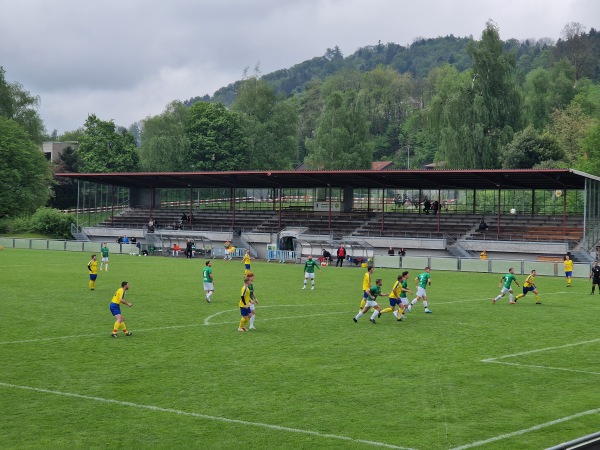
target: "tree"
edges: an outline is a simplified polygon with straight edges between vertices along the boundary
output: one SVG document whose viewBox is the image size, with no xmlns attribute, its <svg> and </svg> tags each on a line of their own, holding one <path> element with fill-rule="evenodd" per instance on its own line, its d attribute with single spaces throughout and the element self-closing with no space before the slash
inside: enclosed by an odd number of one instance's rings
<svg viewBox="0 0 600 450">
<path fill-rule="evenodd" d="M 8 83 L 5 79 L 5 70 L 0 66 L 0 116 L 13 120 L 19 124 L 28 134 L 31 140 L 36 143 L 41 144 L 44 138 L 45 132 L 45 128 L 41 119 L 37 111 L 40 101 L 39 97 L 33 96 L 18 83 Z"/>
<path fill-rule="evenodd" d="M 144 119 L 141 133 L 140 162 L 142 169 L 146 171 L 170 171 L 177 172 L 190 170 L 191 165 L 190 156 L 190 141 L 186 131 L 186 126 L 190 113 L 190 109 L 177 100 L 168 105 L 162 114 Z"/>
<path fill-rule="evenodd" d="M 595 121 L 584 112 L 580 104 L 576 102 L 572 102 L 567 108 L 555 110 L 551 115 L 551 122 L 548 128 L 549 133 L 554 136 L 565 153 L 567 161 L 573 164 L 578 160 L 581 154 L 581 144 L 586 134 L 593 125 L 595 125 Z"/>
<path fill-rule="evenodd" d="M 255 69 L 254 76 L 244 79 L 238 91 L 236 101 L 231 108 L 240 114 L 243 132 L 247 150 L 247 169 L 266 169 L 283 170 L 291 168 L 291 161 L 297 153 L 298 139 L 298 118 L 297 105 L 295 101 L 286 101 L 275 93 L 275 89 L 267 82 L 260 79 L 258 69 Z"/>
<path fill-rule="evenodd" d="M 139 158 L 135 146 L 133 138 L 127 130 L 123 129 L 118 133 L 113 121 L 102 121 L 93 114 L 87 118 L 84 127 L 84 134 L 80 137 L 79 154 L 82 162 L 81 171 L 91 173 L 129 172 L 138 170 L 139 164 Z"/>
<path fill-rule="evenodd" d="M 60 209 L 66 209 L 77 205 L 77 182 L 71 179 L 59 178 L 55 177 L 55 181 L 53 189 L 53 195 L 49 202 L 52 207 Z M 71 146 L 66 146 L 61 152 L 57 161 L 52 168 L 54 174 L 59 173 L 76 173 L 80 170 L 81 160 L 77 151 Z"/>
<path fill-rule="evenodd" d="M 369 126 L 362 101 L 356 92 L 351 90 L 346 92 L 334 92 L 327 97 L 325 109 L 319 120 L 317 129 L 314 138 L 307 139 L 306 146 L 309 152 L 305 160 L 309 168 L 323 170 L 348 169 L 370 169 L 373 157 L 373 145 L 369 132 Z"/>
<path fill-rule="evenodd" d="M 598 123 L 588 131 L 582 143 L 582 155 L 578 163 L 577 168 L 588 173 L 596 176 L 600 176 L 600 123 Z"/>
<path fill-rule="evenodd" d="M 585 26 L 577 22 L 570 22 L 562 29 L 562 39 L 559 40 L 555 48 L 555 55 L 556 59 L 566 57 L 575 69 L 573 75 L 573 84 L 576 86 L 579 80 L 584 77 L 593 77 L 596 64 L 589 39 L 586 34 L 586 30 Z"/>
<path fill-rule="evenodd" d="M 562 160 L 565 155 L 558 142 L 554 137 L 547 135 L 540 136 L 532 126 L 530 126 L 520 132 L 516 133 L 512 142 L 503 149 L 502 154 L 502 168 L 507 169 L 530 169 L 543 163 L 547 165 L 555 163 Z"/>
<path fill-rule="evenodd" d="M 186 131 L 190 144 L 190 169 L 201 171 L 228 171 L 245 169 L 244 159 L 246 147 L 244 143 L 241 122 L 239 115 L 226 109 L 223 105 L 204 102 L 198 102 L 190 107 L 190 115 L 186 127 Z"/>
<path fill-rule="evenodd" d="M 11 215 L 18 215 L 22 213 L 31 213 L 45 204 L 49 196 L 51 181 L 50 165 L 36 143 L 32 140 L 27 132 L 14 120 L 0 117 L 0 217 Z"/>
<path fill-rule="evenodd" d="M 442 103 L 433 109 L 434 115 L 432 122 L 437 126 L 440 139 L 440 159 L 444 159 L 447 168 L 475 169 L 497 168 L 500 164 L 500 149 L 512 139 L 513 133 L 521 128 L 521 101 L 515 80 L 515 55 L 503 53 L 503 45 L 496 25 L 490 21 L 483 32 L 481 41 L 472 43 L 468 48 L 469 54 L 473 60 L 470 83 L 463 79 L 441 99 Z"/>
</svg>

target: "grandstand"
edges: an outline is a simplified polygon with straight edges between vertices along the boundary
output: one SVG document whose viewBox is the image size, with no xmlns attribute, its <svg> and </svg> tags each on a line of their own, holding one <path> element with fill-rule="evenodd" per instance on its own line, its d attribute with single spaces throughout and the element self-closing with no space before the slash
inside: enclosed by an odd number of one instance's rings
<svg viewBox="0 0 600 450">
<path fill-rule="evenodd" d="M 404 247 L 411 255 L 452 254 L 464 257 L 476 256 L 483 247 L 494 256 L 504 253 L 511 257 L 521 254 L 535 257 L 570 253 L 583 260 L 590 260 L 600 237 L 600 179 L 568 169 L 522 171 L 334 171 L 197 173 L 59 174 L 87 184 L 89 193 L 93 185 L 114 185 L 130 190 L 127 206 L 95 226 L 78 223 L 78 230 L 97 240 L 120 234 L 135 235 L 159 232 L 173 241 L 196 237 L 214 242 L 216 247 L 226 240 L 238 238 L 255 248 L 259 257 L 265 257 L 267 245 L 280 244 L 280 234 L 286 230 L 295 230 L 295 239 L 329 242 L 330 246 L 343 242 L 361 242 L 375 253 L 384 253 L 388 247 Z M 424 211 L 422 199 L 433 199 L 442 206 L 436 211 Z M 485 215 L 488 230 L 478 230 L 477 226 Z M 397 198 L 413 198 L 419 201 L 398 202 Z M 193 219 L 181 221 L 182 214 L 193 215 Z M 147 228 L 150 218 L 155 224 L 153 231 Z"/>
</svg>

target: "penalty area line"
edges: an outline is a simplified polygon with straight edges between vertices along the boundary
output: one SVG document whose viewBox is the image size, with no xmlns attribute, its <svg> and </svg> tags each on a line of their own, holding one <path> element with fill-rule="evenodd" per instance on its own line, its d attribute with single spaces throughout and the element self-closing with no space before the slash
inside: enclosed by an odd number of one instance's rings
<svg viewBox="0 0 600 450">
<path fill-rule="evenodd" d="M 333 439 L 363 444 L 373 446 L 403 450 L 413 450 L 409 448 L 379 442 L 353 438 L 345 436 L 300 429 L 257 422 L 253 422 L 242 420 L 190 412 L 174 409 L 117 400 L 113 399 L 52 390 L 45 389 L 0 382 L 0 386 L 8 388 L 24 390 L 59 396 L 99 402 L 135 408 L 196 418 L 233 424 L 238 424 L 264 428 L 273 430 L 314 436 L 329 439 Z"/>
<path fill-rule="evenodd" d="M 586 416 L 600 413 L 600 408 L 590 410 L 579 413 L 527 428 L 487 439 L 452 448 L 449 450 L 462 450 L 476 447 L 495 442 L 535 431 L 552 426 L 575 419 Z"/>
</svg>

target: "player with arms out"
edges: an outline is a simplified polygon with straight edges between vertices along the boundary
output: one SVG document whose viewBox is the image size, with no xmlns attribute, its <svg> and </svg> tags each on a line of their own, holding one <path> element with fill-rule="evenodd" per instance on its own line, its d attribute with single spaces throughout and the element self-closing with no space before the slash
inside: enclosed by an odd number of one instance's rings
<svg viewBox="0 0 600 450">
<path fill-rule="evenodd" d="M 432 311 L 428 308 L 428 304 L 426 290 L 427 286 L 431 286 L 430 267 L 425 267 L 424 272 L 420 273 L 415 279 L 416 284 L 417 288 L 417 293 L 415 298 L 411 302 L 408 306 L 408 311 L 411 312 L 412 310 L 412 306 L 418 302 L 421 298 L 423 300 L 424 312 L 427 313 L 432 313 Z"/>
<path fill-rule="evenodd" d="M 249 277 L 244 277 L 244 286 L 242 287 L 239 304 L 241 316 L 240 325 L 239 323 L 238 331 L 242 332 L 246 332 L 245 324 L 249 322 L 251 315 L 251 309 L 250 307 L 252 300 L 249 286 L 251 282 Z"/>
<path fill-rule="evenodd" d="M 504 297 L 507 292 L 510 294 L 509 299 L 510 299 L 509 304 L 515 304 L 513 295 L 513 291 L 511 287 L 512 282 L 514 281 L 516 285 L 520 287 L 519 283 L 514 275 L 514 268 L 509 268 L 508 273 L 502 276 L 500 280 L 499 286 L 501 290 L 500 294 L 496 298 L 492 299 L 494 305 L 500 298 Z"/>
<path fill-rule="evenodd" d="M 117 338 L 118 337 L 117 333 L 120 327 L 126 336 L 131 336 L 132 332 L 127 330 L 127 328 L 124 322 L 124 319 L 121 313 L 120 306 L 122 304 L 132 307 L 132 303 L 129 303 L 124 300 L 125 294 L 129 287 L 127 281 L 123 281 L 120 288 L 116 291 L 111 301 L 110 306 L 110 310 L 116 321 L 113 328 L 112 337 Z"/>
<path fill-rule="evenodd" d="M 97 274 L 98 268 L 97 258 L 95 254 L 93 254 L 87 266 L 89 274 L 89 286 L 90 290 L 95 290 L 95 282 L 97 278 Z"/>
<path fill-rule="evenodd" d="M 203 287 L 205 291 L 205 298 L 208 303 L 211 303 L 211 297 L 214 292 L 214 282 L 212 270 L 212 264 L 210 260 L 205 262 L 205 268 L 203 268 Z"/>
<path fill-rule="evenodd" d="M 539 299 L 539 294 L 536 287 L 535 282 L 536 270 L 534 269 L 527 277 L 525 281 L 523 286 L 522 293 L 517 295 L 514 301 L 517 302 L 517 300 L 525 296 L 530 290 L 535 294 L 536 304 L 541 304 L 541 301 Z"/>
<path fill-rule="evenodd" d="M 108 271 L 109 253 L 108 243 L 103 243 L 101 247 L 101 253 L 102 255 L 100 267 L 100 271 L 101 271 L 103 270 L 103 266 L 105 266 L 105 270 Z"/>
<path fill-rule="evenodd" d="M 596 260 L 591 268 L 590 275 L 590 280 L 592 280 L 592 286 L 590 295 L 594 295 L 595 293 L 595 289 L 596 285 L 600 285 L 600 269 L 599 262 Z"/>
<path fill-rule="evenodd" d="M 359 318 L 369 310 L 369 309 L 374 308 L 374 311 L 370 319 L 370 323 L 376 324 L 375 318 L 381 316 L 381 310 L 380 306 L 376 302 L 377 297 L 381 295 L 390 295 L 387 293 L 381 293 L 382 280 L 377 278 L 375 286 L 371 287 L 368 292 L 368 299 L 364 307 L 353 319 L 356 324 Z"/>
<path fill-rule="evenodd" d="M 315 266 L 319 271 L 321 270 L 317 263 L 312 259 L 312 255 L 309 255 L 305 263 L 304 270 L 305 275 L 304 278 L 304 284 L 302 290 L 306 289 L 307 284 L 309 277 L 311 280 L 311 290 L 315 290 L 315 283 L 314 279 L 315 275 Z"/>
<path fill-rule="evenodd" d="M 571 260 L 569 255 L 565 255 L 564 260 L 564 269 L 565 275 L 567 279 L 567 287 L 571 287 L 571 283 L 573 268 L 573 261 Z"/>
</svg>

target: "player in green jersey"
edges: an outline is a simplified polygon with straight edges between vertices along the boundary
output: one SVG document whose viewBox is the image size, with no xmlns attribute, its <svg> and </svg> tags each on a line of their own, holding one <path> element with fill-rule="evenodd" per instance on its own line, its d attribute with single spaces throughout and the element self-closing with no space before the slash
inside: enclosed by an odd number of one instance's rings
<svg viewBox="0 0 600 450">
<path fill-rule="evenodd" d="M 520 287 L 514 274 L 514 268 L 509 268 L 508 273 L 502 276 L 500 280 L 499 286 L 501 290 L 500 294 L 491 301 L 495 304 L 500 298 L 504 297 L 506 293 L 509 293 L 509 300 L 510 304 L 515 304 L 513 293 L 511 286 L 512 282 L 513 282 Z"/>
<path fill-rule="evenodd" d="M 305 263 L 304 268 L 304 274 L 305 272 L 304 280 L 304 284 L 302 288 L 303 290 L 306 289 L 309 277 L 311 280 L 311 290 L 315 290 L 315 283 L 314 279 L 315 275 L 315 266 L 319 271 L 321 270 L 317 262 L 312 259 L 312 255 L 309 255 Z"/>
<path fill-rule="evenodd" d="M 374 311 L 370 319 L 371 323 L 376 324 L 375 318 L 381 316 L 381 309 L 376 300 L 379 295 L 385 296 L 390 294 L 386 293 L 381 293 L 382 279 L 377 279 L 375 286 L 371 287 L 368 292 L 368 298 L 364 307 L 353 319 L 355 323 L 357 322 L 360 317 L 370 309 L 373 307 Z"/>
<path fill-rule="evenodd" d="M 203 268 L 203 285 L 205 292 L 205 298 L 208 303 L 212 302 L 211 301 L 211 297 L 214 292 L 214 280 L 212 270 L 212 264 L 210 260 L 205 262 L 205 268 Z"/>
<path fill-rule="evenodd" d="M 103 243 L 101 247 L 101 252 L 102 256 L 99 270 L 101 271 L 103 270 L 103 266 L 105 266 L 105 270 L 108 271 L 109 253 L 108 243 Z"/>
<path fill-rule="evenodd" d="M 420 273 L 415 279 L 417 287 L 417 292 L 416 296 L 407 307 L 408 311 L 411 312 L 412 310 L 412 306 L 422 299 L 425 310 L 424 313 L 432 313 L 432 311 L 428 308 L 428 304 L 426 291 L 426 287 L 431 285 L 430 267 L 425 267 L 424 272 Z"/>
</svg>

